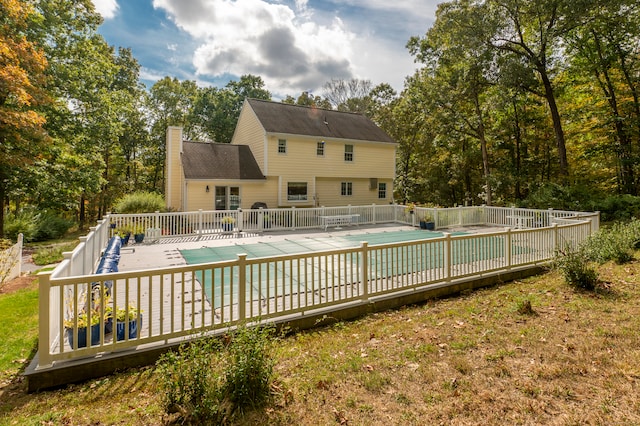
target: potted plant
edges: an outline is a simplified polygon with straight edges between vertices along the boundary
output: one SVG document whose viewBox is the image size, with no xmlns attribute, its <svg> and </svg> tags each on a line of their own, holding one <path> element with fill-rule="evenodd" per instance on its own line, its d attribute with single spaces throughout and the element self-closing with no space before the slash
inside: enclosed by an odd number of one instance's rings
<svg viewBox="0 0 640 426">
<path fill-rule="evenodd" d="M 414 214 L 416 206 L 415 203 L 411 202 L 405 206 L 405 213 Z"/>
<path fill-rule="evenodd" d="M 115 337 L 117 341 L 123 341 L 121 340 L 136 338 L 142 325 L 143 317 L 141 311 L 131 305 L 127 308 L 117 308 L 114 316 L 115 322 Z M 126 334 L 128 329 L 128 335 Z"/>
<path fill-rule="evenodd" d="M 99 344 L 100 340 L 102 334 L 107 332 L 104 330 L 113 327 L 106 324 L 112 320 L 106 317 L 101 317 L 100 312 L 94 309 L 90 311 L 90 315 L 86 312 L 81 313 L 75 318 L 64 321 L 65 333 L 70 346 L 74 349 L 83 348 L 87 346 L 87 330 L 90 325 L 90 344 L 91 346 Z M 78 340 L 76 345 L 74 345 L 74 328 L 76 325 L 77 321 L 77 332 Z"/>
<path fill-rule="evenodd" d="M 233 226 L 235 222 L 235 218 L 228 216 L 224 216 L 221 221 L 223 230 L 225 232 L 229 232 L 233 231 Z"/>
<path fill-rule="evenodd" d="M 143 242 L 144 241 L 145 233 L 145 229 L 143 225 L 137 225 L 133 228 L 132 232 L 134 236 L 134 241 L 139 244 Z"/>
<path fill-rule="evenodd" d="M 128 244 L 129 239 L 131 235 L 131 228 L 127 226 L 122 226 L 116 229 L 116 235 L 117 235 L 121 238 L 122 244 L 123 246 Z"/>
<path fill-rule="evenodd" d="M 422 216 L 419 223 L 421 229 L 430 230 L 434 230 L 435 228 L 435 223 L 432 218 L 431 215 L 427 213 Z"/>
</svg>

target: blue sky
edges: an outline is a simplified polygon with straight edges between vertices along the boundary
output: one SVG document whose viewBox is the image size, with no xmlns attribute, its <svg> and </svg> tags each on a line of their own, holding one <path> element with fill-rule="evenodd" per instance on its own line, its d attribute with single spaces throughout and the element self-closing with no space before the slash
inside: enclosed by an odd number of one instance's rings
<svg viewBox="0 0 640 426">
<path fill-rule="evenodd" d="M 105 21 L 98 29 L 108 43 L 117 47 L 129 47 L 141 65 L 141 78 L 148 87 L 165 76 L 194 80 L 201 86 L 222 86 L 244 74 L 260 75 L 275 99 L 288 95 L 297 96 L 303 91 L 310 91 L 316 95 L 322 95 L 322 84 L 334 78 L 355 78 L 371 80 L 373 84 L 388 83 L 400 92 L 405 78 L 414 72 L 417 66 L 405 46 L 412 35 L 423 36 L 434 21 L 436 6 L 442 0 L 139 0 L 92 0 Z"/>
</svg>

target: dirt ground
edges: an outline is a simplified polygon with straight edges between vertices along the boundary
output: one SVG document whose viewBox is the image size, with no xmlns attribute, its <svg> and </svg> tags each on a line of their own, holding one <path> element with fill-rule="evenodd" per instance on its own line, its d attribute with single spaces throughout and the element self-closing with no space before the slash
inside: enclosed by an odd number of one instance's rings
<svg viewBox="0 0 640 426">
<path fill-rule="evenodd" d="M 23 275 L 12 280 L 0 286 L 0 294 L 12 293 L 31 286 L 31 284 L 38 278 L 34 275 Z"/>
</svg>

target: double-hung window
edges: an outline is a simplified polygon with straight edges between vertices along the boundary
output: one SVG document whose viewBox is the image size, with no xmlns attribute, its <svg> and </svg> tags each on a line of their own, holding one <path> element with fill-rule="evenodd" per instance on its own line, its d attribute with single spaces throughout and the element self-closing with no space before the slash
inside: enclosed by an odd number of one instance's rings
<svg viewBox="0 0 640 426">
<path fill-rule="evenodd" d="M 341 195 L 344 196 L 350 196 L 354 193 L 352 191 L 353 187 L 353 183 L 351 182 L 342 182 L 341 185 Z"/>
<path fill-rule="evenodd" d="M 281 154 L 286 154 L 287 152 L 287 143 L 286 139 L 279 139 L 278 142 L 278 153 Z"/>
<path fill-rule="evenodd" d="M 325 142 L 323 141 L 319 141 L 321 142 L 317 142 L 317 156 L 324 156 L 325 148 Z"/>
<path fill-rule="evenodd" d="M 378 198 L 381 199 L 386 199 L 386 195 L 387 191 L 386 183 L 379 183 L 378 186 Z"/>
<path fill-rule="evenodd" d="M 353 145 L 347 144 L 345 145 L 344 160 L 346 162 L 353 162 L 354 154 L 354 149 Z"/>
</svg>

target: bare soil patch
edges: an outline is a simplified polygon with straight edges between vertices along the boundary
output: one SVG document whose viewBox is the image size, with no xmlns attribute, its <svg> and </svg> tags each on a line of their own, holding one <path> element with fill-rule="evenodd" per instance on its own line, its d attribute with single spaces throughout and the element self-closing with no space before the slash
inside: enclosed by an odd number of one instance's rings
<svg viewBox="0 0 640 426">
<path fill-rule="evenodd" d="M 12 280 L 0 286 L 0 294 L 7 294 L 31 287 L 37 278 L 35 275 L 23 275 Z"/>
</svg>

